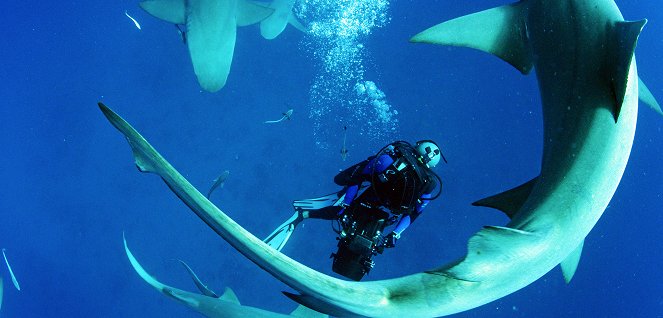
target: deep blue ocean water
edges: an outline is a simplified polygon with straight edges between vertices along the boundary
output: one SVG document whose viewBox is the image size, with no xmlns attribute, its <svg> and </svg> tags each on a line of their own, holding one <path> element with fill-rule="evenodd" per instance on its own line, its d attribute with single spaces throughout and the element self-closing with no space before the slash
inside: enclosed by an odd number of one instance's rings
<svg viewBox="0 0 663 318">
<path fill-rule="evenodd" d="M 2 163 L 0 242 L 23 289 L 14 289 L 4 263 L 0 267 L 5 287 L 0 317 L 200 317 L 197 313 L 159 294 L 136 275 L 123 252 L 122 232 L 146 269 L 166 284 L 192 291 L 196 288 L 175 259 L 185 260 L 214 291 L 232 287 L 243 304 L 287 314 L 297 306 L 280 292 L 289 288 L 244 258 L 204 224 L 156 176 L 140 174 L 133 164 L 130 149 L 120 134 L 104 118 L 95 103 L 102 100 L 135 126 L 182 174 L 204 193 L 223 170 L 231 171 L 224 187 L 213 194 L 213 202 L 252 233 L 262 238 L 291 214 L 291 201 L 337 191 L 332 179 L 338 170 L 375 153 L 384 144 L 393 140 L 436 139 L 450 162 L 437 168 L 444 181 L 444 192 L 406 232 L 397 247 L 375 258 L 377 265 L 366 279 L 392 278 L 438 266 L 464 255 L 467 239 L 485 224 L 504 225 L 508 219 L 497 211 L 469 206 L 472 201 L 506 190 L 537 175 L 540 163 L 542 131 L 540 100 L 535 75 L 525 76 L 496 58 L 474 50 L 407 43 L 413 35 L 439 22 L 510 2 L 506 1 L 388 1 L 374 28 L 338 46 L 348 49 L 361 45 L 359 53 L 338 52 L 342 66 L 327 72 L 321 54 L 332 50 L 323 38 L 304 34 L 290 27 L 274 41 L 263 40 L 256 25 L 240 28 L 228 84 L 218 93 L 201 92 L 186 49 L 173 26 L 149 16 L 133 1 L 13 1 L 5 2 L 0 71 Z M 578 271 L 568 286 L 557 268 L 521 291 L 457 316 L 462 317 L 663 317 L 663 287 L 661 246 L 663 221 L 663 118 L 642 106 L 630 162 L 612 202 L 586 240 Z M 663 102 L 663 12 L 660 1 L 617 1 L 626 19 L 649 19 L 637 45 L 638 72 L 658 99 Z M 331 274 L 330 254 L 337 243 L 327 221 L 311 222 L 297 230 L 283 252 L 314 269 Z M 379 91 L 372 97 L 340 85 L 373 82 Z M 294 109 L 292 121 L 266 126 L 263 121 L 277 118 L 290 107 Z M 347 126 L 348 161 L 340 159 L 343 126 Z M 393 116 L 383 123 L 373 107 L 386 106 Z M 125 9 L 143 25 L 139 31 L 124 14 Z M 299 3 L 302 17 L 317 17 Z"/>
</svg>

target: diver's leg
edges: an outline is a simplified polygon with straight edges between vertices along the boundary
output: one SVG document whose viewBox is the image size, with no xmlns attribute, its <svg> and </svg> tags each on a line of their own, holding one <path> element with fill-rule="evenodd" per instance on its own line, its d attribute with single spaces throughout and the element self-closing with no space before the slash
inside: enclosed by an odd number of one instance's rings
<svg viewBox="0 0 663 318">
<path fill-rule="evenodd" d="M 315 210 L 303 211 L 301 216 L 305 219 L 309 218 L 318 219 L 329 220 L 333 220 L 338 218 L 338 214 L 341 210 L 341 206 L 330 206 L 319 209 Z"/>
</svg>

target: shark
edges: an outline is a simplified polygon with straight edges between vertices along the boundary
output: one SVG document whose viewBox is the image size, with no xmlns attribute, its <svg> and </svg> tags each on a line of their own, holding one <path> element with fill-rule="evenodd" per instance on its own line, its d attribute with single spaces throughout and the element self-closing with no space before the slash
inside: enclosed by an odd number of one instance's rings
<svg viewBox="0 0 663 318">
<path fill-rule="evenodd" d="M 223 188 L 226 180 L 227 179 L 229 175 L 229 171 L 225 169 L 215 180 L 214 178 L 213 184 L 209 190 L 207 194 L 207 198 L 209 199 L 212 193 L 215 189 L 219 187 Z"/>
<path fill-rule="evenodd" d="M 148 284 L 168 297 L 173 299 L 189 307 L 210 318 L 238 318 L 249 317 L 272 318 L 290 317 L 309 318 L 325 318 L 329 316 L 314 311 L 301 305 L 288 315 L 273 312 L 254 307 L 246 306 L 241 305 L 236 295 L 228 286 L 220 297 L 199 280 L 197 276 L 189 266 L 182 261 L 180 261 L 189 273 L 202 294 L 198 294 L 186 291 L 166 285 L 160 282 L 146 271 L 138 261 L 130 250 L 127 243 L 126 238 L 123 237 L 125 252 L 133 268 L 140 277 Z M 0 298 L 2 295 L 2 283 L 0 279 Z"/>
<path fill-rule="evenodd" d="M 292 116 L 293 111 L 295 111 L 292 109 L 290 109 L 283 113 L 282 112 L 282 116 L 280 119 L 276 120 L 269 120 L 264 122 L 264 124 L 270 124 L 279 123 L 285 120 L 290 120 Z"/>
<path fill-rule="evenodd" d="M 306 27 L 298 20 L 293 13 L 293 7 L 296 1 L 297 0 L 274 0 L 268 4 L 256 1 L 254 3 L 265 6 L 274 10 L 274 11 L 271 15 L 260 22 L 260 31 L 262 36 L 266 39 L 270 40 L 274 39 L 282 33 L 288 24 L 291 25 L 303 33 L 307 33 Z"/>
<path fill-rule="evenodd" d="M 248 259 L 297 292 L 283 292 L 288 297 L 317 311 L 337 316 L 391 316 L 426 317 L 443 316 L 461 312 L 486 304 L 526 287 L 557 266 L 561 266 L 566 281 L 570 281 L 576 271 L 586 237 L 598 221 L 616 191 L 628 161 L 635 133 L 639 96 L 660 113 L 660 107 L 639 79 L 634 53 L 639 35 L 647 20 L 627 22 L 613 0 L 524 0 L 443 22 L 414 36 L 411 42 L 470 47 L 498 56 L 526 75 L 535 68 L 540 91 L 543 111 L 543 150 L 540 173 L 522 185 L 478 201 L 474 205 L 498 208 L 511 218 L 506 225 L 487 225 L 468 239 L 466 255 L 436 268 L 392 279 L 358 282 L 351 282 L 331 277 L 308 267 L 269 247 L 234 221 L 208 200 L 156 151 L 131 125 L 101 102 L 100 109 L 113 126 L 125 136 L 131 147 L 139 171 L 157 174 L 180 199 L 214 231 Z"/>
<path fill-rule="evenodd" d="M 153 16 L 176 25 L 186 25 L 186 43 L 188 47 L 195 74 L 201 87 L 205 90 L 211 92 L 216 92 L 225 86 L 231 67 L 236 39 L 237 27 L 255 24 L 263 20 L 274 13 L 274 9 L 245 0 L 149 0 L 139 3 L 140 7 Z"/>
</svg>

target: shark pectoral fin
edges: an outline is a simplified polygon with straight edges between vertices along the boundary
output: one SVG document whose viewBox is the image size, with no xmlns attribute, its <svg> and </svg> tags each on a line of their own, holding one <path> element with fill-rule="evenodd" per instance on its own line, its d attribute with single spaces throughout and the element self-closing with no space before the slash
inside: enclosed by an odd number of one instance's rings
<svg viewBox="0 0 663 318">
<path fill-rule="evenodd" d="M 244 0 L 239 0 L 237 3 L 237 11 L 236 20 L 237 26 L 246 26 L 254 24 L 259 22 L 265 19 L 274 13 L 274 9 L 269 8 L 265 5 L 260 4 Z"/>
<path fill-rule="evenodd" d="M 288 23 L 298 30 L 304 33 L 308 33 L 308 29 L 292 14 L 291 14 L 288 19 Z"/>
<path fill-rule="evenodd" d="M 566 283 L 569 284 L 574 275 L 576 271 L 581 255 L 584 244 L 584 239 L 576 249 L 569 254 L 565 260 L 560 263 L 560 265 Z"/>
<path fill-rule="evenodd" d="M 417 42 L 473 48 L 495 55 L 513 66 L 524 74 L 529 73 L 533 66 L 531 55 L 527 45 L 526 25 L 523 12 L 525 6 L 519 3 L 502 6 L 457 18 L 434 26 L 416 35 L 409 40 L 413 42 Z"/>
<path fill-rule="evenodd" d="M 198 295 L 167 286 L 162 289 L 162 293 L 192 308 L 197 309 L 201 308 L 201 302 L 199 298 L 204 296 Z"/>
<path fill-rule="evenodd" d="M 663 112 L 659 104 L 651 92 L 642 80 L 643 79 L 639 78 L 638 86 L 639 98 L 640 100 L 651 108 L 658 113 L 662 115 L 663 115 Z"/>
<path fill-rule="evenodd" d="M 239 299 L 238 298 L 232 289 L 228 287 L 226 287 L 224 292 L 221 296 L 217 297 L 221 300 L 225 301 L 238 305 L 240 305 Z"/>
<path fill-rule="evenodd" d="M 290 313 L 290 315 L 294 317 L 307 318 L 324 318 L 328 317 L 328 315 L 320 313 L 309 308 L 303 305 L 299 305 L 295 310 Z"/>
<path fill-rule="evenodd" d="M 513 215 L 518 211 L 529 196 L 535 184 L 537 183 L 538 177 L 537 177 L 517 187 L 495 195 L 477 201 L 471 204 L 473 205 L 494 208 L 504 212 L 509 218 L 513 218 Z"/>
<path fill-rule="evenodd" d="M 210 92 L 215 92 L 225 86 L 231 67 L 236 39 L 236 25 L 233 16 L 234 9 L 232 1 L 189 1 L 187 8 L 187 42 L 195 74 L 202 88 Z"/>
<path fill-rule="evenodd" d="M 610 56 L 607 65 L 614 95 L 614 105 L 613 114 L 616 122 L 618 119 L 627 89 L 629 78 L 629 73 L 631 64 L 634 59 L 634 54 L 638 38 L 647 20 L 643 20 L 632 22 L 617 22 L 614 26 L 614 36 L 613 43 L 614 47 L 610 50 Z"/>
<path fill-rule="evenodd" d="M 146 172 L 159 173 L 154 164 L 155 160 L 162 160 L 160 155 L 154 149 L 136 130 L 123 119 L 100 101 L 98 104 L 102 112 L 112 125 L 122 133 L 126 138 L 131 148 L 137 168 L 142 172 Z"/>
<path fill-rule="evenodd" d="M 536 245 L 540 239 L 539 236 L 531 232 L 506 227 L 494 226 L 486 226 L 470 238 L 468 245 L 468 252 L 464 260 L 459 263 L 448 270 L 448 274 L 457 279 L 470 282 L 479 282 L 491 279 L 494 273 L 509 271 L 501 266 L 511 266 L 514 258 L 520 258 L 524 257 L 531 258 L 536 256 L 531 255 L 513 254 L 520 251 L 536 250 Z"/>
<path fill-rule="evenodd" d="M 194 282 L 194 283 L 202 294 L 206 296 L 217 298 L 219 298 L 219 295 L 218 295 L 213 291 L 208 288 L 205 284 L 203 284 L 195 273 L 184 261 L 180 260 L 178 260 L 185 268 L 191 277 Z"/>
<path fill-rule="evenodd" d="M 138 3 L 140 7 L 151 15 L 162 20 L 178 25 L 182 25 L 186 23 L 186 17 L 185 0 L 149 0 Z"/>
</svg>

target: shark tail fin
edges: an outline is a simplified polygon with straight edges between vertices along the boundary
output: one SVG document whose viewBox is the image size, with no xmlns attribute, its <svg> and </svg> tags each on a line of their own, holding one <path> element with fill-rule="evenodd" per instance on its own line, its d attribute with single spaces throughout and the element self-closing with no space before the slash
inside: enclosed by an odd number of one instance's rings
<svg viewBox="0 0 663 318">
<path fill-rule="evenodd" d="M 471 204 L 473 205 L 494 208 L 504 212 L 509 218 L 513 218 L 513 216 L 521 207 L 527 199 L 538 179 L 537 177 L 517 187 L 495 195 L 477 201 Z"/>
<path fill-rule="evenodd" d="M 526 7 L 521 2 L 513 4 L 506 5 L 464 16 L 436 25 L 416 35 L 409 40 L 413 42 L 473 48 L 495 55 L 513 66 L 524 74 L 529 73 L 533 66 L 531 55 L 527 47 L 526 25 L 523 12 Z"/>
<path fill-rule="evenodd" d="M 121 132 L 126 138 L 131 148 L 137 168 L 142 172 L 145 172 L 160 173 L 156 168 L 158 165 L 153 164 L 157 161 L 164 161 L 159 163 L 161 164 L 169 165 L 153 147 L 127 122 L 104 104 L 99 101 L 98 105 L 105 116 L 113 126 Z"/>
<path fill-rule="evenodd" d="M 575 250 L 570 253 L 565 260 L 560 263 L 560 267 L 561 267 L 564 279 L 567 284 L 571 281 L 577 269 L 581 255 L 584 244 L 584 239 Z"/>
<path fill-rule="evenodd" d="M 159 19 L 178 25 L 182 25 L 186 23 L 186 17 L 185 1 L 179 0 L 147 0 L 139 3 L 139 6 L 149 14 Z"/>
<path fill-rule="evenodd" d="M 234 291 L 231 288 L 227 287 L 226 287 L 223 294 L 219 297 L 218 298 L 225 301 L 236 304 L 236 305 L 240 305 L 240 302 Z"/>
<path fill-rule="evenodd" d="M 614 115 L 615 123 L 618 119 L 627 90 L 630 67 L 633 60 L 635 50 L 638 38 L 647 20 L 642 20 L 633 22 L 627 21 L 615 23 L 614 28 L 613 49 L 608 51 L 612 53 L 607 62 L 608 68 L 614 94 Z M 632 82 L 630 85 L 634 85 Z"/>
<path fill-rule="evenodd" d="M 656 112 L 661 115 L 663 115 L 663 112 L 659 104 L 651 92 L 642 80 L 643 79 L 639 78 L 638 87 L 639 94 L 639 98 L 640 100 L 651 108 Z"/>
</svg>

